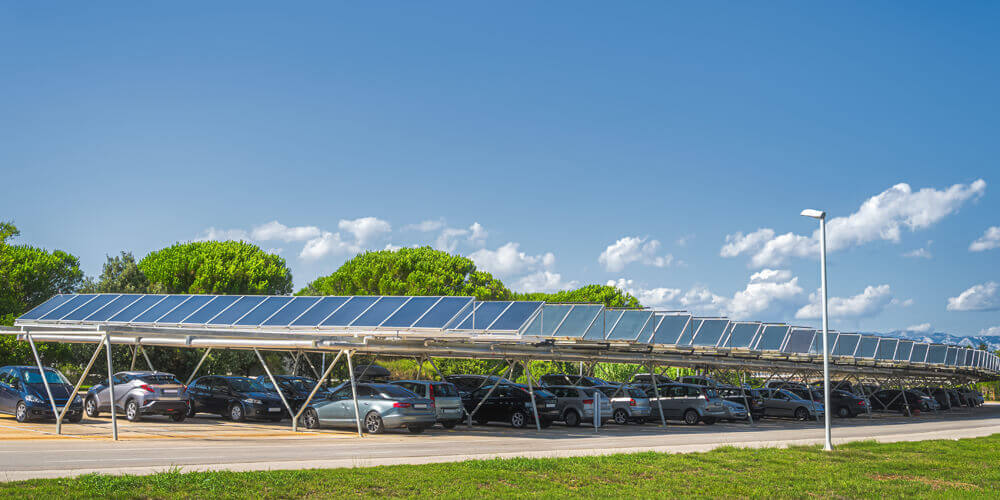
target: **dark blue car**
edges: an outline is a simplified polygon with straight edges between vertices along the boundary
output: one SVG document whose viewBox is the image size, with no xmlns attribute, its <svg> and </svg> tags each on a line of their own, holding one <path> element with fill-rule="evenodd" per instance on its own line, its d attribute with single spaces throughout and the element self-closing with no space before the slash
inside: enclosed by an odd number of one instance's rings
<svg viewBox="0 0 1000 500">
<path fill-rule="evenodd" d="M 15 415 L 17 421 L 22 422 L 34 419 L 55 418 L 39 368 L 31 366 L 5 366 L 0 369 L 0 412 Z M 57 408 L 61 411 L 74 388 L 59 371 L 51 368 L 45 368 L 45 375 L 50 387 Z M 83 415 L 82 397 L 77 394 L 66 415 L 68 422 L 79 422 Z"/>
</svg>

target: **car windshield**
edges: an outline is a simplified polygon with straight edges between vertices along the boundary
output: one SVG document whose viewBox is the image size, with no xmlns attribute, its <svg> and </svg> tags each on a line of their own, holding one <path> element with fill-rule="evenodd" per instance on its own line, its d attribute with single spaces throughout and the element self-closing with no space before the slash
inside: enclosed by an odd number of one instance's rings
<svg viewBox="0 0 1000 500">
<path fill-rule="evenodd" d="M 262 385 L 251 379 L 239 378 L 230 378 L 228 381 L 233 390 L 241 392 L 268 392 Z"/>
<path fill-rule="evenodd" d="M 451 384 L 433 384 L 433 392 L 436 397 L 458 397 L 459 394 L 455 386 Z"/>
<path fill-rule="evenodd" d="M 802 398 L 798 395 L 790 391 L 784 390 L 783 390 L 779 392 L 781 392 L 785 394 L 791 398 L 791 399 L 798 400 L 802 400 Z"/>
<path fill-rule="evenodd" d="M 643 390 L 635 388 L 630 388 L 629 390 L 628 388 L 628 393 L 634 398 L 647 398 L 646 394 Z"/>
<path fill-rule="evenodd" d="M 44 383 L 38 369 L 26 369 L 22 371 L 23 380 L 27 384 L 42 384 Z M 45 378 L 49 384 L 62 384 L 69 385 L 69 383 L 60 372 L 53 370 L 45 370 Z"/>
<path fill-rule="evenodd" d="M 393 399 L 416 398 L 418 396 L 405 388 L 393 385 L 388 385 L 384 386 L 379 386 L 377 389 L 382 396 L 388 398 Z"/>
<path fill-rule="evenodd" d="M 182 385 L 180 381 L 173 375 L 169 374 L 151 374 L 139 377 L 142 381 L 148 384 L 158 385 L 165 384 Z"/>
</svg>

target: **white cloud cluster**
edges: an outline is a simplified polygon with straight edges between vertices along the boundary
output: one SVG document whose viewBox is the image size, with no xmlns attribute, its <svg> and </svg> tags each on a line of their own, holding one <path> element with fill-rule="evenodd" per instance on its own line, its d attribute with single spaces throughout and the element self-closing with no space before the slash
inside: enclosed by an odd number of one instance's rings
<svg viewBox="0 0 1000 500">
<path fill-rule="evenodd" d="M 1000 284 L 991 281 L 981 284 L 975 285 L 962 292 L 959 296 L 948 298 L 947 305 L 947 311 L 990 311 L 1000 309 Z"/>
<path fill-rule="evenodd" d="M 246 231 L 239 229 L 218 229 L 214 227 L 210 227 L 193 240 L 196 241 L 225 241 L 229 240 L 240 241 L 251 241 L 250 235 Z"/>
<path fill-rule="evenodd" d="M 339 229 L 352 234 L 357 245 L 361 247 L 366 247 L 386 237 L 390 234 L 392 229 L 390 224 L 386 221 L 378 219 L 374 217 L 364 217 L 352 220 L 340 220 L 338 224 Z"/>
<path fill-rule="evenodd" d="M 1000 336 L 1000 326 L 993 326 L 980 330 L 979 335 L 986 336 Z"/>
<path fill-rule="evenodd" d="M 1000 248 L 1000 226 L 992 226 L 985 231 L 982 237 L 981 237 L 970 244 L 969 250 L 973 252 L 978 252 Z"/>
<path fill-rule="evenodd" d="M 849 297 L 830 297 L 828 301 L 828 310 L 830 317 L 838 318 L 853 319 L 875 316 L 882 312 L 893 300 L 891 289 L 888 283 L 876 286 L 867 286 L 862 293 Z M 822 317 L 822 310 L 821 293 L 817 291 L 810 294 L 810 303 L 798 310 L 794 316 L 798 319 L 818 319 Z"/>
<path fill-rule="evenodd" d="M 305 241 L 322 236 L 322 233 L 318 227 L 310 226 L 288 227 L 275 220 L 255 227 L 251 231 L 252 239 L 260 241 L 264 241 L 279 240 L 289 242 Z"/>
<path fill-rule="evenodd" d="M 667 307 L 679 305 L 679 300 L 683 294 L 682 289 L 664 287 L 647 289 L 637 287 L 634 281 L 630 279 L 620 278 L 617 280 L 610 280 L 605 284 L 615 287 L 633 295 L 638 299 L 641 304 L 647 307 Z"/>
<path fill-rule="evenodd" d="M 565 282 L 559 273 L 554 272 L 555 260 L 554 254 L 550 252 L 536 255 L 530 255 L 520 250 L 519 243 L 509 242 L 494 250 L 484 248 L 476 251 L 469 255 L 478 268 L 506 279 L 513 279 L 519 291 L 532 292 L 549 292 L 571 288 L 577 285 L 575 281 Z"/>
<path fill-rule="evenodd" d="M 657 255 L 660 247 L 660 242 L 654 239 L 648 241 L 644 238 L 626 236 L 609 245 L 600 255 L 598 259 L 607 271 L 619 272 L 629 263 L 638 262 L 656 267 L 667 267 L 673 260 L 673 256 L 669 254 L 663 255 Z"/>
<path fill-rule="evenodd" d="M 889 241 L 898 243 L 904 228 L 914 231 L 925 229 L 958 210 L 965 202 L 980 198 L 985 191 L 986 182 L 980 179 L 968 184 L 957 184 L 942 190 L 927 188 L 914 192 L 908 184 L 900 183 L 865 201 L 857 211 L 847 216 L 830 219 L 827 224 L 828 250 L 835 251 L 865 244 L 874 241 Z M 724 257 L 734 257 L 744 254 L 751 254 L 751 265 L 755 267 L 778 266 L 791 257 L 803 257 L 817 255 L 818 231 L 809 236 L 787 233 L 776 236 L 773 229 L 763 228 L 749 234 L 736 233 L 726 237 L 726 241 L 719 253 Z"/>
<path fill-rule="evenodd" d="M 340 220 L 337 226 L 351 237 L 346 238 L 339 232 L 322 231 L 318 226 L 303 226 L 289 227 L 276 220 L 255 226 L 249 232 L 241 229 L 220 230 L 210 226 L 196 241 L 214 240 L 236 240 L 260 242 L 280 241 L 288 243 L 295 242 L 305 242 L 298 256 L 305 260 L 316 260 L 331 254 L 348 254 L 357 253 L 385 239 L 391 233 L 391 225 L 387 222 L 371 216 L 350 220 Z"/>
<path fill-rule="evenodd" d="M 455 251 L 460 241 L 464 239 L 467 242 L 479 246 L 485 243 L 488 233 L 480 223 L 475 222 L 467 228 L 458 228 L 448 227 L 443 220 L 428 220 L 415 225 L 407 226 L 407 228 L 417 230 L 423 232 L 431 232 L 440 231 L 435 240 L 434 248 L 451 253 Z"/>
<path fill-rule="evenodd" d="M 913 258 L 932 259 L 932 255 L 928 249 L 924 248 L 920 248 L 904 253 L 903 255 L 904 257 Z"/>
<path fill-rule="evenodd" d="M 910 326 L 905 329 L 906 331 L 920 333 L 932 333 L 932 325 L 929 323 L 923 323 L 919 324 Z"/>
</svg>

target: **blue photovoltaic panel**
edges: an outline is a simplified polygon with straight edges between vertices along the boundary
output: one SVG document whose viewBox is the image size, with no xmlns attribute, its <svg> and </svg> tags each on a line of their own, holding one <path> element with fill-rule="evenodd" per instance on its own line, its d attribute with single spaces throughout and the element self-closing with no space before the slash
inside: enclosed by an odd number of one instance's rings
<svg viewBox="0 0 1000 500">
<path fill-rule="evenodd" d="M 909 340 L 900 340 L 893 360 L 902 361 L 909 361 L 911 353 L 914 342 Z"/>
<path fill-rule="evenodd" d="M 179 323 L 200 308 L 212 300 L 216 296 L 208 295 L 175 295 L 167 297 L 150 309 L 133 320 L 135 322 Z"/>
<path fill-rule="evenodd" d="M 614 329 L 609 332 L 607 336 L 607 340 L 637 340 L 642 329 L 646 326 L 652 315 L 652 311 L 644 310 L 625 310 Z"/>
<path fill-rule="evenodd" d="M 214 297 L 202 307 L 186 317 L 181 322 L 187 324 L 205 324 L 218 314 L 225 310 L 241 298 L 240 296 L 224 295 L 220 295 Z M 182 308 L 187 306 L 186 303 Z"/>
<path fill-rule="evenodd" d="M 897 339 L 881 338 L 877 348 L 875 358 L 881 360 L 889 360 L 893 359 L 898 341 Z"/>
<path fill-rule="evenodd" d="M 817 330 L 811 346 L 809 350 L 809 354 L 823 354 L 822 335 L 821 330 Z M 827 335 L 828 341 L 828 346 L 832 355 L 833 350 L 837 340 L 839 333 L 834 331 L 828 331 Z"/>
<path fill-rule="evenodd" d="M 291 326 L 318 326 L 329 316 L 350 301 L 354 297 L 334 296 L 320 298 L 314 305 L 291 322 Z M 288 307 L 287 307 L 281 311 L 282 315 Z M 289 307 L 296 304 L 294 301 Z"/>
<path fill-rule="evenodd" d="M 911 353 L 910 360 L 912 362 L 918 362 L 922 363 L 926 361 L 928 350 L 929 344 L 922 343 L 915 344 Z"/>
<path fill-rule="evenodd" d="M 780 349 L 788 332 L 791 327 L 784 325 L 765 325 L 754 348 L 756 350 L 767 350 L 776 351 Z"/>
<path fill-rule="evenodd" d="M 686 326 L 691 321 L 691 316 L 686 314 L 668 314 L 663 315 L 653 336 L 652 343 L 657 344 L 674 345 Z"/>
<path fill-rule="evenodd" d="M 693 318 L 686 326 L 681 333 L 679 337 L 676 342 L 677 345 L 690 345 L 694 333 L 701 325 L 702 320 L 697 318 Z"/>
<path fill-rule="evenodd" d="M 792 329 L 784 346 L 782 352 L 786 353 L 807 354 L 812 344 L 813 340 L 816 335 L 816 331 L 811 329 L 805 329 L 797 328 Z"/>
<path fill-rule="evenodd" d="M 524 335 L 544 336 L 551 336 L 555 329 L 567 315 L 572 307 L 572 305 L 560 304 L 544 304 L 540 313 L 534 318 L 529 326 L 523 332 Z"/>
<path fill-rule="evenodd" d="M 366 310 L 378 301 L 380 297 L 362 296 L 353 297 L 335 312 L 326 319 L 322 321 L 321 326 L 347 326 Z"/>
<path fill-rule="evenodd" d="M 470 297 L 444 297 L 413 325 L 413 327 L 420 328 L 447 328 L 451 322 L 465 310 L 471 310 L 471 305 L 474 300 Z"/>
<path fill-rule="evenodd" d="M 319 297 L 306 296 L 308 297 L 296 297 L 262 323 L 261 326 L 288 326 L 295 320 L 308 311 L 322 299 Z M 322 318 L 313 323 L 314 327 Z"/>
<path fill-rule="evenodd" d="M 260 296 L 243 296 L 221 313 L 208 321 L 208 324 L 217 325 L 226 325 L 233 324 L 264 301 L 266 297 Z"/>
<path fill-rule="evenodd" d="M 706 319 L 701 323 L 701 327 L 696 331 L 692 340 L 691 345 L 700 346 L 717 346 L 721 340 L 729 323 L 729 319 Z"/>
<path fill-rule="evenodd" d="M 75 309 L 81 306 L 95 297 L 95 294 L 81 294 L 73 297 L 50 312 L 39 319 L 44 320 L 57 320 L 68 314 Z"/>
<path fill-rule="evenodd" d="M 381 326 L 399 328 L 406 327 L 410 327 L 436 303 L 442 298 L 438 297 L 412 297 L 404 306 L 390 316 Z"/>
<path fill-rule="evenodd" d="M 949 347 L 947 351 L 947 355 L 946 357 L 945 364 L 949 366 L 954 366 L 956 360 L 957 348 L 953 347 Z"/>
<path fill-rule="evenodd" d="M 107 295 L 99 295 L 82 306 L 78 308 L 62 318 L 64 320 L 80 321 L 114 300 L 118 297 L 117 293 L 113 295 L 109 294 Z"/>
<path fill-rule="evenodd" d="M 474 312 L 469 314 L 461 323 L 458 329 L 475 329 L 479 330 L 484 329 L 491 324 L 510 303 L 509 301 L 500 301 L 496 302 L 479 302 Z"/>
<path fill-rule="evenodd" d="M 858 343 L 860 339 L 860 335 L 856 334 L 840 334 L 835 345 L 832 350 L 832 355 L 837 356 L 854 356 Z"/>
<path fill-rule="evenodd" d="M 115 322 L 130 322 L 136 317 L 160 301 L 165 299 L 165 295 L 145 295 L 119 312 L 114 314 L 108 321 Z"/>
<path fill-rule="evenodd" d="M 933 344 L 929 346 L 926 361 L 927 363 L 936 364 L 942 364 L 944 363 L 947 351 L 947 346 L 942 345 Z"/>
<path fill-rule="evenodd" d="M 646 343 L 650 342 L 656 327 L 660 318 L 651 313 L 649 318 L 639 334 L 636 339 L 637 342 Z"/>
<path fill-rule="evenodd" d="M 569 337 L 582 338 L 591 324 L 601 320 L 599 316 L 603 313 L 603 306 L 599 305 L 581 304 L 577 304 L 572 307 L 572 309 L 559 327 L 553 333 L 553 337 Z"/>
<path fill-rule="evenodd" d="M 510 305 L 493 324 L 487 328 L 491 331 L 506 331 L 519 330 L 531 317 L 543 303 L 539 301 L 518 301 Z"/>
<path fill-rule="evenodd" d="M 730 334 L 725 346 L 732 348 L 749 348 L 757 333 L 760 328 L 760 323 L 734 323 L 731 329 Z"/>
<path fill-rule="evenodd" d="M 243 326 L 254 326 L 259 325 L 293 300 L 293 297 L 281 296 L 273 296 L 268 298 L 254 309 L 236 322 L 235 324 Z"/>
<path fill-rule="evenodd" d="M 74 295 L 56 295 L 19 317 L 18 319 L 29 320 L 33 320 L 38 319 L 50 312 L 64 303 L 74 297 Z"/>
<path fill-rule="evenodd" d="M 874 358 L 876 352 L 878 341 L 878 337 L 870 336 L 862 336 L 857 350 L 855 356 L 861 358 Z"/>
<path fill-rule="evenodd" d="M 606 333 L 606 331 L 612 328 L 622 315 L 624 311 L 620 310 L 605 310 L 602 317 L 599 316 L 595 322 L 591 326 L 584 335 L 583 339 L 590 340 L 604 340 Z"/>
<path fill-rule="evenodd" d="M 411 298 L 403 296 L 388 296 L 380 298 L 363 313 L 352 322 L 350 326 L 369 327 L 374 327 L 378 326 L 407 302 Z"/>
<path fill-rule="evenodd" d="M 84 319 L 86 321 L 106 321 L 120 311 L 139 299 L 143 295 L 133 294 L 125 294 L 118 296 L 113 300 Z"/>
</svg>

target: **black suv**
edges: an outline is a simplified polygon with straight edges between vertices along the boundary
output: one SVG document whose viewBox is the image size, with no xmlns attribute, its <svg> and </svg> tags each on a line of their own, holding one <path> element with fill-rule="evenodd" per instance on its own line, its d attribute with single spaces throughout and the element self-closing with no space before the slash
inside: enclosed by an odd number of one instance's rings
<svg viewBox="0 0 1000 500">
<path fill-rule="evenodd" d="M 317 384 L 317 381 L 308 377 L 284 375 L 275 375 L 274 378 L 278 383 L 284 396 L 293 410 L 297 412 Z M 266 374 L 255 379 L 257 383 L 280 399 L 270 379 Z M 322 388 L 316 392 L 314 399 L 323 398 L 329 391 Z"/>
<path fill-rule="evenodd" d="M 749 411 L 754 420 L 762 420 L 765 416 L 765 412 L 764 399 L 756 392 L 751 389 L 741 389 L 740 387 L 723 385 L 715 388 L 720 397 L 728 401 L 737 403 L 746 406 L 749 401 Z"/>
<path fill-rule="evenodd" d="M 495 384 L 499 379 L 501 384 L 514 384 L 514 382 L 504 378 L 492 375 L 472 375 L 465 374 L 461 375 L 448 375 L 444 377 L 446 381 L 453 384 L 458 388 L 459 392 L 462 396 L 482 388 L 488 388 Z"/>
<path fill-rule="evenodd" d="M 531 398 L 528 387 L 522 384 L 502 383 L 483 401 L 492 386 L 481 387 L 469 393 L 462 394 L 462 402 L 467 412 L 472 413 L 482 400 L 483 402 L 473 417 L 477 424 L 484 425 L 492 421 L 502 421 L 510 423 L 514 428 L 523 428 L 534 421 L 534 413 L 531 406 Z M 554 419 L 560 418 L 556 396 L 542 388 L 534 388 L 534 395 L 537 408 L 540 427 L 549 427 Z"/>
<path fill-rule="evenodd" d="M 270 392 L 251 378 L 230 376 L 205 376 L 197 379 L 188 388 L 190 403 L 188 416 L 192 417 L 199 412 L 218 414 L 234 421 L 241 421 L 247 419 L 264 419 L 277 422 L 287 415 L 281 400 L 276 393 Z"/>
</svg>

